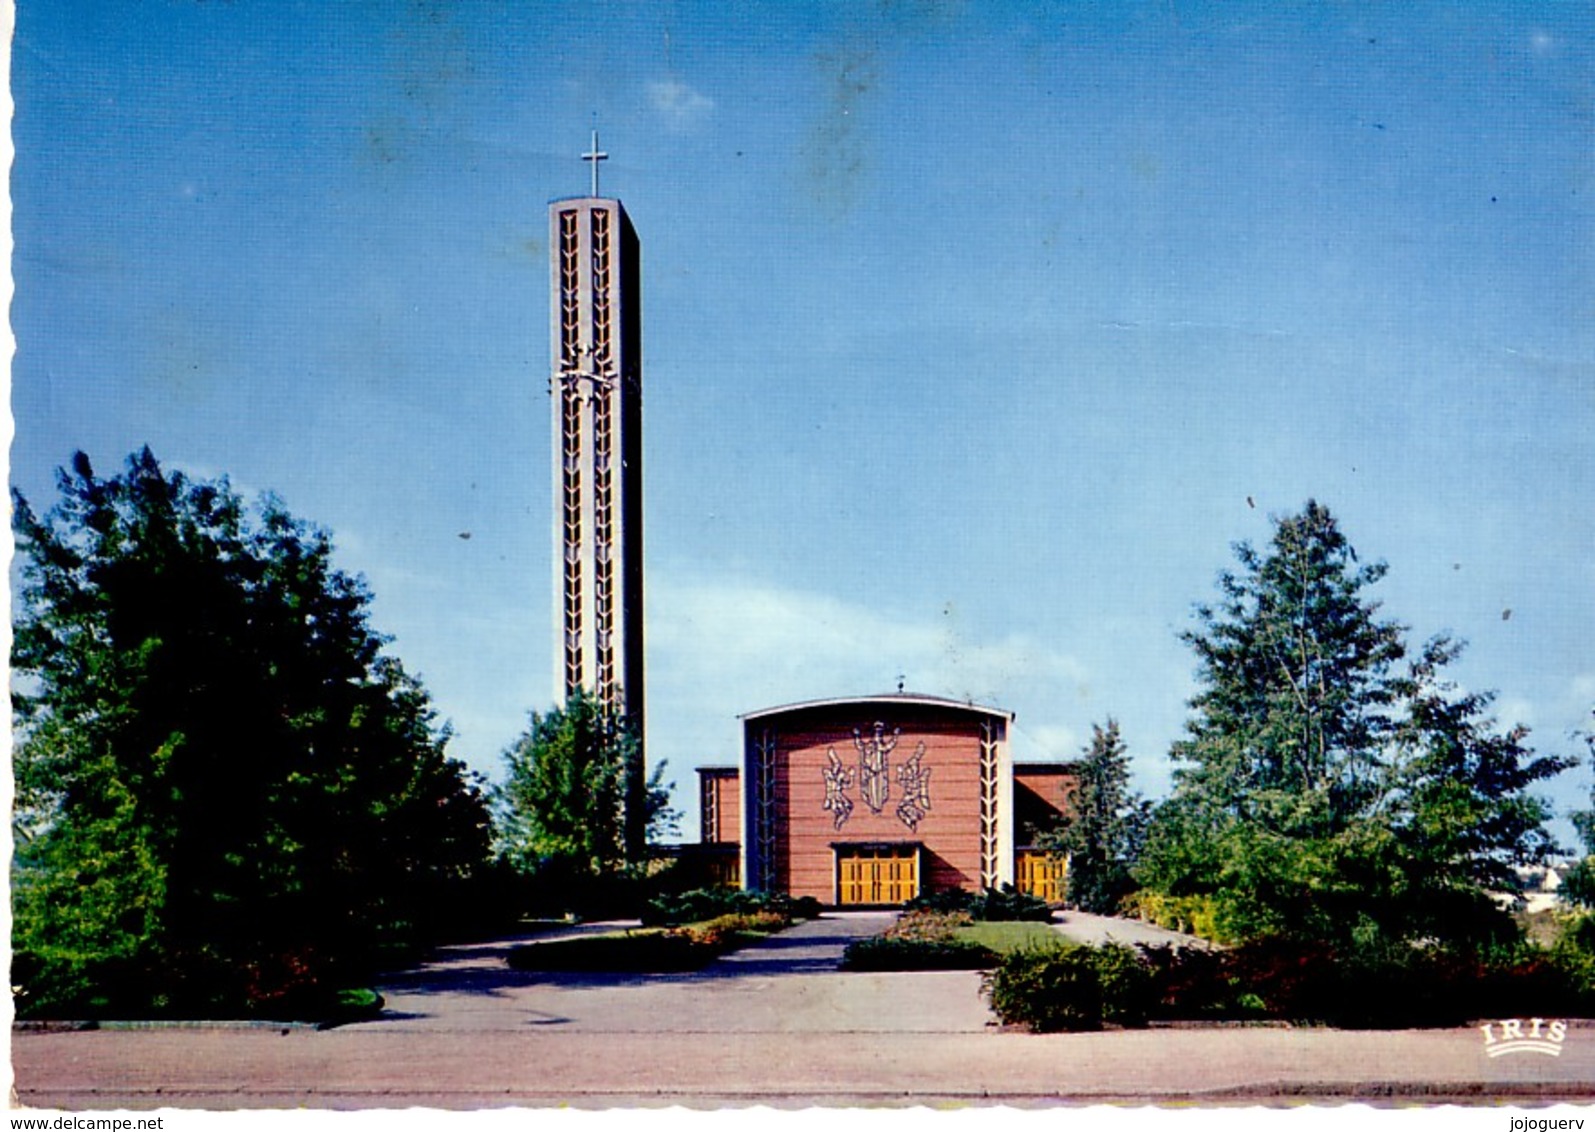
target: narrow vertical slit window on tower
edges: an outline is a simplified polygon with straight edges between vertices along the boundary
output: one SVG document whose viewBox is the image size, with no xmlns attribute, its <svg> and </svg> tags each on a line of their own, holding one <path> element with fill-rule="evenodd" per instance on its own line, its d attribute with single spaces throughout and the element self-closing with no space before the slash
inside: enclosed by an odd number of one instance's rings
<svg viewBox="0 0 1595 1132">
<path fill-rule="evenodd" d="M 642 853 L 645 838 L 644 745 L 642 522 L 640 468 L 641 395 L 640 278 L 637 237 L 620 202 L 594 194 L 551 202 L 549 209 L 551 261 L 551 368 L 556 562 L 555 591 L 557 690 L 565 698 L 584 693 L 616 713 L 638 738 L 627 775 L 626 838 L 629 852 Z M 602 159 L 595 140 L 589 160 Z"/>
</svg>

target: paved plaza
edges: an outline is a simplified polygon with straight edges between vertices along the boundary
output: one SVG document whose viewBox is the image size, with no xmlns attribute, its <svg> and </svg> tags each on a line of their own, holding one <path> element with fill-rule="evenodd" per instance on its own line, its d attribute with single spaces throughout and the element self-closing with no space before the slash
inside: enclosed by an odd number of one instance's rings
<svg viewBox="0 0 1595 1132">
<path fill-rule="evenodd" d="M 1573 1024 L 1557 1057 L 1534 1054 L 1489 1058 L 1480 1031 L 1360 1032 L 1262 1027 L 1198 1027 L 1037 1036 L 997 1028 L 980 996 L 978 972 L 845 973 L 835 966 L 847 939 L 881 930 L 890 914 L 856 912 L 805 923 L 688 976 L 555 975 L 512 971 L 503 961 L 515 939 L 441 949 L 432 962 L 383 984 L 388 1010 L 377 1020 L 324 1031 L 301 1027 L 103 1029 L 77 1032 L 18 1032 L 12 1040 L 17 1099 L 25 1106 L 74 1110 L 121 1108 L 350 1108 L 548 1106 L 886 1105 L 1145 1101 L 1226 1103 L 1259 1098 L 1328 1102 L 1375 1099 L 1481 1102 L 1497 1097 L 1519 1103 L 1595 1099 L 1595 1027 Z M 1128 940 L 1134 926 L 1078 920 L 1066 930 Z"/>
</svg>

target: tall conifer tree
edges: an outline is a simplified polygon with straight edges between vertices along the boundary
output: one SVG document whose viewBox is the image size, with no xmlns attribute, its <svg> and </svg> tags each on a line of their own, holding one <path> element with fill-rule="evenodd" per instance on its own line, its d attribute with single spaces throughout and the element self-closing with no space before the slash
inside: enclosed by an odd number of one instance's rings
<svg viewBox="0 0 1595 1132">
<path fill-rule="evenodd" d="M 1237 544 L 1238 569 L 1219 576 L 1220 603 L 1197 609 L 1198 628 L 1183 635 L 1198 657 L 1200 683 L 1186 737 L 1173 746 L 1175 793 L 1157 812 L 1141 877 L 1154 891 L 1212 899 L 1226 932 L 1240 938 L 1284 934 L 1327 940 L 1352 936 L 1465 939 L 1504 930 L 1484 893 L 1487 886 L 1506 883 L 1511 865 L 1540 858 L 1551 845 L 1542 825 L 1550 810 L 1526 788 L 1569 766 L 1569 760 L 1534 754 L 1521 727 L 1502 732 L 1490 716 L 1491 693 L 1461 694 L 1441 676 L 1461 647 L 1438 637 L 1409 659 L 1404 626 L 1383 618 L 1367 591 L 1387 573 L 1383 563 L 1362 564 L 1327 508 L 1310 501 L 1300 514 L 1278 519 L 1267 551 Z"/>
<path fill-rule="evenodd" d="M 1060 831 L 1037 840 L 1041 846 L 1068 855 L 1067 903 L 1091 913 L 1110 914 L 1117 912 L 1120 900 L 1134 888 L 1131 872 L 1143 845 L 1148 817 L 1148 804 L 1129 786 L 1129 757 L 1116 720 L 1110 718 L 1105 726 L 1093 725 L 1093 736 L 1081 760 L 1074 765 L 1076 779 L 1067 816 Z"/>
</svg>

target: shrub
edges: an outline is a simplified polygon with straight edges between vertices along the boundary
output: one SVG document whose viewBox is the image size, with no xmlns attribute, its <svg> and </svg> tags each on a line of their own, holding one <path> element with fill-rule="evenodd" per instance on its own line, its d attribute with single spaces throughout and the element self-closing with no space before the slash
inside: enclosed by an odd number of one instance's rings
<svg viewBox="0 0 1595 1132">
<path fill-rule="evenodd" d="M 1017 951 L 1005 957 L 985 979 L 982 987 L 994 1012 L 1005 1024 L 1026 1026 L 1034 1032 L 1089 1031 L 1101 1029 L 1104 1018 L 1103 985 L 1091 948 L 1070 947 L 1053 950 Z"/>
<path fill-rule="evenodd" d="M 568 915 L 585 920 L 636 917 L 644 905 L 644 892 L 647 886 L 647 879 L 640 870 L 594 873 L 568 857 L 550 856 L 539 860 L 524 872 L 520 890 L 524 909 L 535 915 L 556 918 Z"/>
<path fill-rule="evenodd" d="M 1595 994 L 1575 956 L 1530 945 L 1470 952 L 1373 939 L 1337 948 L 1317 941 L 1261 940 L 1226 951 L 1145 947 L 1140 954 L 1151 980 L 1151 1016 L 1169 1019 L 1266 1018 L 1358 1029 L 1454 1026 L 1479 1018 L 1539 1015 L 1564 1017 L 1595 1012 Z"/>
<path fill-rule="evenodd" d="M 1225 953 L 1207 949 L 1159 945 L 1140 947 L 1140 959 L 1147 967 L 1151 984 L 1151 1017 L 1195 1019 L 1233 1018 L 1256 1018 L 1266 1016 L 1266 1009 L 1260 998 L 1249 991 L 1239 990 L 1230 982 L 1225 963 Z"/>
<path fill-rule="evenodd" d="M 1342 979 L 1334 953 L 1326 944 L 1281 940 L 1266 940 L 1247 944 L 1224 954 L 1220 959 L 1227 993 L 1222 1005 L 1227 1008 L 1237 996 L 1250 994 L 1261 1000 L 1268 1017 L 1307 1022 L 1327 1022 L 1340 996 Z"/>
<path fill-rule="evenodd" d="M 695 922 L 663 928 L 649 927 L 624 933 L 580 936 L 514 947 L 507 958 L 508 965 L 517 970 L 620 972 L 673 972 L 695 970 L 728 951 L 791 925 L 791 916 L 769 909 L 727 912 Z"/>
<path fill-rule="evenodd" d="M 971 924 L 974 920 L 968 912 L 960 911 L 946 912 L 926 910 L 906 911 L 888 928 L 881 934 L 887 938 L 923 942 L 947 942 L 954 939 L 957 929 Z"/>
<path fill-rule="evenodd" d="M 1215 897 L 1208 895 L 1173 896 L 1145 889 L 1126 896 L 1121 906 L 1124 913 L 1168 929 L 1194 935 L 1210 941 L 1226 944 L 1237 942 L 1221 925 L 1220 907 Z"/>
<path fill-rule="evenodd" d="M 924 939 L 898 938 L 883 935 L 851 941 L 846 948 L 840 965 L 843 970 L 866 971 L 947 970 L 975 970 L 989 968 L 999 960 L 995 953 L 979 943 L 954 939 Z"/>
<path fill-rule="evenodd" d="M 673 926 L 710 920 L 723 915 L 768 912 L 782 916 L 788 922 L 799 919 L 814 919 L 820 914 L 820 903 L 812 897 L 793 898 L 786 895 L 720 887 L 709 889 L 696 889 L 677 894 L 661 895 L 646 902 L 641 909 L 641 920 L 645 926 Z"/>
<path fill-rule="evenodd" d="M 959 888 L 951 888 L 924 893 L 913 898 L 904 905 L 905 913 L 925 911 L 947 913 L 959 912 L 968 913 L 975 897 L 973 893 Z"/>
<path fill-rule="evenodd" d="M 997 889 L 989 888 L 978 894 L 959 889 L 949 889 L 922 895 L 905 904 L 905 911 L 966 912 L 976 921 L 1051 921 L 1052 908 L 1041 898 L 1018 892 L 1012 884 L 1006 884 Z"/>
<path fill-rule="evenodd" d="M 1571 944 L 1560 950 L 1529 945 L 1469 952 L 1374 939 L 1337 948 L 1319 942 L 1272 939 L 1221 951 L 1187 948 L 1066 947 L 1009 953 L 985 979 L 985 993 L 1001 1021 L 1041 1031 L 1095 1029 L 1106 1023 L 1135 1027 L 1151 1019 L 1269 1019 L 1361 1029 L 1455 1026 L 1479 1018 L 1522 1016 L 1566 1017 L 1595 1015 L 1594 967 Z"/>
<path fill-rule="evenodd" d="M 1581 997 L 1595 996 L 1595 915 L 1583 914 L 1574 917 L 1565 924 L 1547 953 L 1549 960 L 1562 970 Z"/>
<path fill-rule="evenodd" d="M 1154 971 L 1131 948 L 1113 943 L 1097 947 L 1073 945 L 1010 952 L 987 977 L 982 987 L 993 1009 L 1004 1023 L 1024 1025 L 1036 1032 L 1098 1030 L 1106 1023 L 1126 1027 L 1144 1026 L 1157 1005 Z"/>
<path fill-rule="evenodd" d="M 321 1028 L 329 1028 L 333 1026 L 372 1019 L 380 1015 L 385 1004 L 383 996 L 372 988 L 348 988 L 337 993 L 325 1017 L 320 1019 Z"/>
<path fill-rule="evenodd" d="M 1576 915 L 1569 920 L 1558 935 L 1555 947 L 1568 953 L 1595 959 L 1595 913 L 1584 913 Z"/>
<path fill-rule="evenodd" d="M 670 930 L 685 933 L 691 940 L 723 950 L 736 943 L 739 935 L 762 935 L 780 931 L 791 925 L 791 920 L 770 910 L 750 913 L 728 913 L 700 923 L 681 926 Z"/>
<path fill-rule="evenodd" d="M 1407 948 L 1374 946 L 1340 952 L 1323 943 L 1275 939 L 1259 941 L 1226 951 L 1167 947 L 1143 948 L 1140 957 L 1150 979 L 1151 1016 L 1167 1019 L 1272 1019 L 1360 1028 L 1455 1024 L 1467 1018 L 1456 1011 L 1470 995 L 1464 991 L 1470 979 L 1461 968 L 1447 969 L 1456 960 Z"/>
<path fill-rule="evenodd" d="M 1353 1030 L 1455 1026 L 1479 1018 L 1531 1014 L 1562 1015 L 1588 1009 L 1589 1003 L 1579 992 L 1576 979 L 1545 950 L 1527 945 L 1508 950 L 1473 952 L 1414 946 L 1401 941 L 1381 941 L 1333 949 L 1323 944 L 1262 940 L 1226 954 L 1224 959 L 1230 985 L 1261 998 L 1269 1016 L 1296 1022 L 1316 1022 Z"/>
<path fill-rule="evenodd" d="M 1046 901 L 1038 897 L 1019 892 L 1011 885 L 1005 884 L 999 889 L 986 889 L 972 904 L 969 910 L 974 919 L 985 921 L 1025 921 L 1048 922 L 1052 919 L 1052 909 Z"/>
<path fill-rule="evenodd" d="M 1135 950 L 1124 945 L 1112 943 L 1089 949 L 1101 988 L 1104 1021 L 1126 1027 L 1139 1027 L 1145 1025 L 1156 1003 L 1155 990 L 1151 971 Z"/>
</svg>

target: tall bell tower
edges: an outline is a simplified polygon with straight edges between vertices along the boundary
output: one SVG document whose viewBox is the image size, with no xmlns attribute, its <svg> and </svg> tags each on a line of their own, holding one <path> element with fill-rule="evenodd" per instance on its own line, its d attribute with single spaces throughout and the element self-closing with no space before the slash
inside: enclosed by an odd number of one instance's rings
<svg viewBox="0 0 1595 1132">
<path fill-rule="evenodd" d="M 644 716 L 641 390 L 640 244 L 621 202 L 599 195 L 598 163 L 606 158 L 594 132 L 591 151 L 582 157 L 593 165 L 589 196 L 554 201 L 549 207 L 551 263 L 551 392 L 553 404 L 558 694 L 563 701 L 582 689 L 629 720 L 640 738 L 636 766 L 628 770 L 626 842 L 633 860 L 640 859 L 646 836 L 641 740 Z"/>
</svg>

